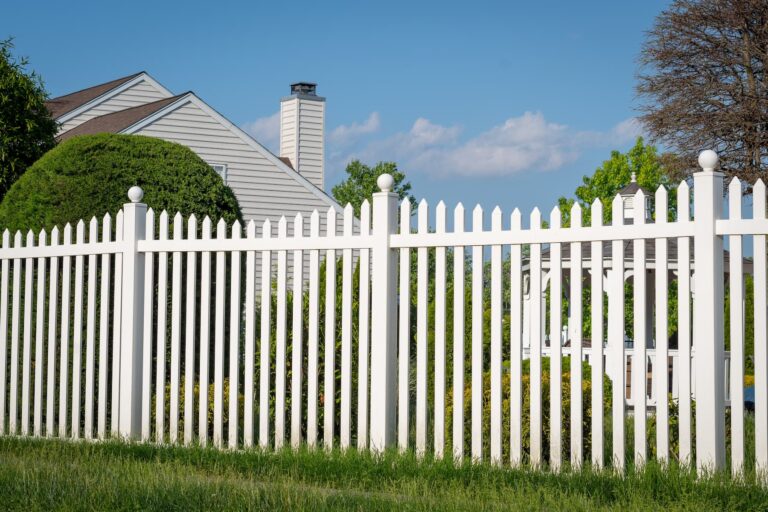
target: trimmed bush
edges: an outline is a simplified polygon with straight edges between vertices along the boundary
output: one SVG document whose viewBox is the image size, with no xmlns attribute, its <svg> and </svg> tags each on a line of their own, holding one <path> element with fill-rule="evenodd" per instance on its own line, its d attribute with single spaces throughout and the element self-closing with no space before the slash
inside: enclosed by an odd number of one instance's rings
<svg viewBox="0 0 768 512">
<path fill-rule="evenodd" d="M 159 214 L 164 208 L 171 216 L 179 211 L 186 217 L 193 213 L 201 219 L 207 214 L 215 222 L 222 217 L 229 223 L 242 218 L 239 206 L 234 194 L 209 165 L 189 149 L 181 145 L 155 138 L 135 135 L 97 134 L 77 137 L 67 140 L 45 154 L 16 181 L 0 204 L 0 228 L 13 230 L 50 228 L 89 219 L 94 216 L 101 217 L 108 212 L 114 216 L 124 203 L 128 202 L 127 191 L 133 185 L 141 186 L 145 193 L 143 201 Z"/>
<path fill-rule="evenodd" d="M 588 461 L 591 457 L 591 429 L 592 414 L 591 397 L 592 381 L 590 364 L 582 361 L 582 418 L 583 452 L 584 460 Z M 562 357 L 562 382 L 561 435 L 563 451 L 563 461 L 567 460 L 570 452 L 570 357 Z M 550 402 L 549 398 L 550 378 L 550 357 L 542 357 L 542 452 L 543 460 L 550 460 Z M 522 389 L 522 440 L 524 461 L 528 462 L 530 454 L 530 360 L 523 360 Z M 510 390 L 510 373 L 507 368 L 502 375 L 502 460 L 509 460 Z M 490 455 L 490 373 L 486 371 L 483 375 L 483 452 L 485 458 Z M 471 375 L 466 375 L 465 380 L 465 387 L 463 399 L 464 410 L 465 454 L 470 454 L 469 435 L 471 428 Z M 603 405 L 604 425 L 610 426 L 612 396 L 610 379 L 603 374 Z M 447 391 L 446 426 L 447 438 L 451 438 L 453 415 L 453 393 L 450 387 Z M 603 443 L 610 448 L 610 436 Z M 445 452 L 450 454 L 450 446 Z"/>
</svg>

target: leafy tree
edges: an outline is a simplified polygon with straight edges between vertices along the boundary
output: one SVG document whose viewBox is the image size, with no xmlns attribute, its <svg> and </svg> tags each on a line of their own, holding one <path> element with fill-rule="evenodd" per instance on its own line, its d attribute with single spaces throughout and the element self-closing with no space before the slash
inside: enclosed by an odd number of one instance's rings
<svg viewBox="0 0 768 512">
<path fill-rule="evenodd" d="M 98 134 L 71 138 L 47 153 L 30 167 L 11 188 L 0 205 L 0 227 L 13 230 L 49 228 L 101 216 L 108 212 L 114 215 L 127 201 L 126 191 L 133 185 L 141 186 L 145 193 L 143 201 L 158 212 L 164 209 L 172 215 L 179 211 L 186 215 L 194 214 L 200 218 L 207 215 L 215 221 L 222 217 L 229 223 L 242 218 L 235 195 L 210 166 L 189 149 L 181 145 L 155 138 L 135 135 Z"/>
<path fill-rule="evenodd" d="M 582 209 L 584 222 L 591 222 L 591 204 L 598 198 L 603 204 L 603 223 L 610 223 L 612 214 L 612 202 L 618 192 L 629 183 L 634 172 L 638 184 L 653 194 L 660 185 L 668 187 L 673 184 L 673 179 L 669 177 L 666 164 L 671 155 L 660 155 L 653 145 L 645 143 L 642 137 L 638 137 L 634 146 L 625 153 L 613 150 L 609 159 L 604 161 L 592 176 L 584 176 L 581 184 L 575 191 L 575 198 L 561 197 L 558 202 L 562 212 L 564 225 L 570 225 L 570 211 L 574 203 L 578 202 Z M 676 280 L 671 280 L 668 301 L 668 335 L 673 336 L 677 331 L 677 289 Z M 624 306 L 625 312 L 625 331 L 628 336 L 633 336 L 633 284 L 626 281 Z M 591 334 L 591 298 L 588 286 L 583 286 L 582 302 L 583 306 L 583 335 L 588 338 Z M 676 193 L 671 189 L 668 197 L 669 203 L 668 216 L 674 220 L 676 209 Z M 607 315 L 607 304 L 604 304 L 604 316 Z M 567 310 L 568 299 L 563 302 Z"/>
<path fill-rule="evenodd" d="M 11 39 L 0 41 L 0 201 L 4 197 L 9 188 L 30 165 L 55 145 L 56 124 L 45 106 L 46 94 L 40 77 L 34 72 L 28 72 L 26 68 L 28 62 L 26 58 L 15 59 L 11 52 L 13 45 Z"/>
<path fill-rule="evenodd" d="M 604 223 L 610 222 L 611 216 L 611 205 L 614 198 L 619 191 L 630 182 L 632 174 L 636 174 L 637 184 L 653 193 L 661 185 L 670 186 L 671 180 L 667 174 L 662 156 L 653 145 L 645 144 L 642 137 L 638 137 L 634 146 L 627 153 L 622 153 L 616 150 L 612 151 L 609 159 L 604 161 L 596 170 L 592 176 L 584 176 L 581 184 L 575 191 L 575 199 L 562 197 L 558 200 L 558 204 L 563 214 L 564 225 L 569 225 L 571 208 L 576 201 L 582 207 L 584 222 L 589 222 L 591 205 L 595 199 L 600 199 L 603 204 Z M 670 194 L 670 203 L 674 207 L 674 194 Z"/>
<path fill-rule="evenodd" d="M 768 3 L 764 0 L 675 0 L 657 18 L 643 47 L 640 59 L 641 66 L 637 91 L 643 100 L 641 120 L 655 140 L 673 149 L 683 157 L 688 169 L 695 168 L 695 154 L 702 149 L 715 149 L 721 155 L 721 169 L 751 183 L 761 177 L 765 179 L 766 159 L 768 155 L 768 93 Z"/>
<path fill-rule="evenodd" d="M 353 206 L 355 215 L 359 217 L 361 204 L 366 199 L 371 200 L 373 193 L 379 191 L 376 181 L 381 174 L 388 173 L 394 177 L 394 192 L 398 194 L 400 200 L 407 198 L 414 204 L 415 198 L 410 194 L 411 186 L 410 182 L 405 181 L 405 174 L 398 170 L 396 162 L 380 162 L 371 167 L 355 159 L 346 166 L 347 179 L 332 188 L 332 196 L 342 205 L 349 203 Z"/>
</svg>

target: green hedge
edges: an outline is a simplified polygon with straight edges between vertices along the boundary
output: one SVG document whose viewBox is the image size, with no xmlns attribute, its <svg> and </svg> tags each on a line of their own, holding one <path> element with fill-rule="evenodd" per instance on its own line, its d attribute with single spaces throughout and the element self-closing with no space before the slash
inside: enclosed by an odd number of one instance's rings
<svg viewBox="0 0 768 512">
<path fill-rule="evenodd" d="M 592 384 L 590 363 L 582 362 L 582 418 L 583 452 L 584 460 L 591 460 L 591 424 L 592 418 L 591 395 Z M 571 395 L 570 376 L 570 358 L 565 356 L 562 360 L 562 384 L 561 435 L 563 451 L 562 460 L 568 460 L 570 449 L 570 399 Z M 550 358 L 544 357 L 542 361 L 542 451 L 543 460 L 550 460 L 550 402 L 549 398 L 550 380 Z M 524 461 L 529 461 L 530 452 L 530 360 L 523 360 L 522 389 L 522 437 Z M 509 460 L 510 451 L 509 442 L 510 408 L 510 373 L 507 368 L 502 375 L 502 460 Z M 483 375 L 483 455 L 486 459 L 490 453 L 490 373 L 486 371 Z M 464 404 L 465 441 L 464 452 L 470 454 L 469 435 L 471 428 L 471 375 L 466 375 L 463 400 Z M 610 426 L 612 396 L 610 379 L 603 374 L 603 405 L 604 425 Z M 450 388 L 447 395 L 446 428 L 447 438 L 451 437 L 453 417 L 453 392 Z M 610 437 L 603 442 L 610 448 Z"/>
<path fill-rule="evenodd" d="M 71 138 L 42 156 L 16 181 L 0 204 L 0 228 L 14 230 L 50 228 L 89 219 L 94 215 L 101 218 L 107 211 L 114 216 L 124 203 L 128 202 L 127 191 L 133 184 L 142 187 L 145 193 L 143 201 L 158 213 L 165 208 L 171 216 L 179 210 L 186 219 L 192 213 L 201 218 L 207 214 L 215 223 L 221 216 L 229 223 L 242 218 L 239 206 L 234 194 L 209 165 L 189 149 L 181 145 L 155 138 L 135 135 L 98 134 Z"/>
</svg>

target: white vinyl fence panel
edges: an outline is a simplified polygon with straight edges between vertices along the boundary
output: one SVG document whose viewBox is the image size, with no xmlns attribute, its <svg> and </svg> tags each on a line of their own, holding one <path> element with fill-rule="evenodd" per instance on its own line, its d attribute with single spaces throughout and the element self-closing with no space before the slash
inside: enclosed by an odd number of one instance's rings
<svg viewBox="0 0 768 512">
<path fill-rule="evenodd" d="M 90 439 L 123 436 L 161 443 L 208 443 L 224 448 L 302 446 L 380 451 L 394 445 L 419 455 L 549 468 L 590 463 L 619 469 L 651 459 L 692 461 L 700 468 L 723 468 L 728 458 L 736 475 L 749 465 L 768 470 L 768 360 L 766 306 L 766 190 L 762 181 L 753 185 L 753 213 L 742 215 L 742 182 L 730 182 L 728 215 L 722 213 L 723 176 L 715 171 L 716 158 L 705 153 L 692 190 L 683 182 L 674 192 L 662 187 L 653 196 L 655 220 L 639 207 L 626 217 L 625 200 L 646 204 L 645 192 L 612 201 L 610 222 L 604 223 L 602 202 L 596 201 L 588 211 L 553 209 L 545 225 L 537 208 L 526 218 L 516 209 L 507 220 L 497 207 L 487 220 L 481 207 L 474 208 L 469 231 L 464 207 L 458 204 L 451 217 L 442 201 L 433 210 L 422 200 L 414 218 L 409 200 L 399 204 L 388 175 L 378 180 L 383 190 L 361 205 L 358 224 L 349 205 L 340 220 L 335 209 L 278 221 L 275 237 L 270 222 L 241 224 L 190 216 L 147 209 L 137 188 L 121 212 L 74 225 L 51 231 L 3 232 L 0 253 L 0 434 Z M 747 438 L 744 379 L 747 356 L 755 358 L 754 440 Z M 746 278 L 754 281 L 754 354 L 746 354 Z M 671 214 L 668 193 L 675 193 L 676 215 Z M 652 420 L 656 426 L 651 443 L 645 444 Z M 754 462 L 745 448 L 755 442 Z"/>
</svg>

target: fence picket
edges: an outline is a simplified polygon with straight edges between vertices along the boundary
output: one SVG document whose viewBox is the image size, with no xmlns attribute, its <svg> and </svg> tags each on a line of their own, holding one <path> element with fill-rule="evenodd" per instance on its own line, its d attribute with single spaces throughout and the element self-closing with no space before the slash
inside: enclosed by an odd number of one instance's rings
<svg viewBox="0 0 768 512">
<path fill-rule="evenodd" d="M 668 395 L 669 385 L 668 362 L 668 301 L 668 263 L 667 259 L 668 249 L 666 238 L 656 238 L 656 248 L 655 296 L 656 308 L 655 323 L 656 359 L 653 367 L 654 381 L 656 388 L 656 421 L 657 443 L 657 457 L 660 461 L 667 462 L 669 455 L 669 418 Z M 660 214 L 656 216 L 656 224 L 662 227 L 667 223 L 666 211 L 668 211 L 667 192 L 665 187 L 661 184 L 655 195 L 655 206 Z"/>
<path fill-rule="evenodd" d="M 691 291 L 691 264 L 690 237 L 678 237 L 678 348 L 680 355 L 679 396 L 679 457 L 681 461 L 691 462 L 692 445 L 691 406 L 691 305 L 690 301 Z M 690 192 L 687 182 L 683 181 L 677 189 L 677 223 L 690 223 Z"/>
<path fill-rule="evenodd" d="M 211 251 L 203 251 L 201 255 L 200 312 L 199 389 L 198 412 L 198 442 L 204 447 L 207 443 L 209 433 L 208 429 L 209 399 L 208 393 L 210 381 L 209 377 L 210 359 L 210 308 L 211 286 Z M 209 241 L 212 237 L 212 221 L 207 215 L 203 220 L 201 238 L 205 241 Z"/>
<path fill-rule="evenodd" d="M 465 327 L 465 250 L 463 246 L 456 246 L 454 250 L 453 307 L 453 393 L 454 400 L 452 444 L 454 459 L 459 462 L 463 461 L 464 447 L 464 368 L 465 349 L 464 345 Z M 454 233 L 463 233 L 465 228 L 465 213 L 463 205 L 459 202 L 454 211 Z M 462 397 L 461 402 L 456 404 L 456 397 Z"/>
<path fill-rule="evenodd" d="M 351 354 L 352 348 L 352 249 L 343 249 L 342 254 L 342 282 L 341 335 L 341 390 L 340 413 L 340 445 L 343 450 L 351 445 L 351 401 L 352 369 Z M 343 234 L 346 239 L 352 236 L 352 225 L 354 214 L 352 206 L 348 204 L 344 209 L 343 220 Z"/>
<path fill-rule="evenodd" d="M 399 284 L 398 361 L 398 404 L 397 408 L 398 426 L 398 446 L 401 452 L 407 450 L 409 437 L 409 411 L 410 401 L 409 384 L 410 362 L 410 273 L 411 265 L 410 250 L 403 247 L 400 251 L 399 272 Z M 400 234 L 410 234 L 411 218 L 411 204 L 407 197 L 400 205 Z"/>
<path fill-rule="evenodd" d="M 237 447 L 239 424 L 239 381 L 240 355 L 239 351 L 241 308 L 241 256 L 240 251 L 232 251 L 230 262 L 231 266 L 230 275 L 230 298 L 229 359 L 229 390 L 228 403 L 229 407 L 228 420 L 228 446 L 233 449 Z M 242 233 L 242 229 L 239 221 L 235 220 L 231 228 L 231 240 L 240 240 Z"/>
<path fill-rule="evenodd" d="M 755 433 L 756 443 L 755 447 L 756 459 L 755 468 L 759 475 L 768 471 L 768 323 L 768 306 L 766 298 L 766 234 L 754 235 L 754 314 L 755 324 L 754 328 L 755 386 Z M 753 189 L 753 218 L 762 220 L 766 219 L 766 188 L 763 180 L 758 180 Z"/>
<path fill-rule="evenodd" d="M 262 251 L 261 270 L 261 297 L 260 301 L 261 313 L 260 325 L 261 329 L 260 334 L 259 417 L 259 445 L 262 449 L 267 448 L 269 443 L 270 373 L 271 327 L 271 285 L 272 281 L 271 274 L 271 251 Z M 271 238 L 272 232 L 270 220 L 266 218 L 262 227 L 262 239 L 267 242 Z"/>
<path fill-rule="evenodd" d="M 145 255 L 144 312 L 144 327 L 143 338 L 144 348 L 143 353 L 142 376 L 144 384 L 142 391 L 142 432 L 141 437 L 143 441 L 149 441 L 151 436 L 152 376 L 153 344 L 154 284 L 154 254 L 150 252 Z M 154 240 L 155 228 L 155 219 L 154 210 L 149 208 L 146 215 L 145 226 L 145 240 Z M 116 274 L 114 279 L 119 280 L 121 276 Z M 102 335 L 105 328 L 102 324 Z M 107 258 L 107 269 L 109 269 Z M 105 227 L 105 237 L 107 231 Z M 106 379 L 105 388 L 106 393 Z"/>
<path fill-rule="evenodd" d="M 118 427 L 119 395 L 120 357 L 112 357 L 111 394 L 110 428 L 114 436 L 118 435 L 119 431 Z M 120 312 L 122 308 L 122 254 L 119 252 L 114 255 L 115 274 L 113 302 L 115 312 Z M 121 314 L 114 314 L 112 324 L 112 354 L 121 354 Z M 123 211 L 119 210 L 115 219 L 115 241 L 121 241 L 124 239 L 123 232 Z"/>
<path fill-rule="evenodd" d="M 730 333 L 730 392 L 731 414 L 731 467 L 734 475 L 740 474 L 743 468 L 744 460 L 744 307 L 744 298 L 742 236 L 732 234 L 729 239 Z M 742 185 L 738 178 L 734 178 L 729 185 L 729 220 L 741 219 L 742 201 Z"/>
<path fill-rule="evenodd" d="M 358 416 L 357 445 L 358 449 L 363 450 L 368 447 L 368 395 L 369 367 L 370 283 L 370 249 L 365 248 L 360 250 L 359 277 L 358 346 Z M 370 236 L 370 203 L 365 199 L 361 205 L 360 224 L 360 236 Z"/>
<path fill-rule="evenodd" d="M 435 355 L 434 364 L 434 453 L 436 458 L 441 459 L 444 453 L 445 437 L 445 373 L 446 369 L 445 350 L 445 343 L 446 331 L 445 326 L 446 304 L 446 247 L 438 247 L 435 251 L 435 285 L 434 344 Z M 446 207 L 444 202 L 440 201 L 436 208 L 436 220 L 435 229 L 436 233 L 446 233 Z"/>
<path fill-rule="evenodd" d="M 416 338 L 416 409 L 415 413 L 416 425 L 416 454 L 421 457 L 426 453 L 427 433 L 427 397 L 428 319 L 427 313 L 428 301 L 428 249 L 420 246 L 417 250 L 417 315 Z M 418 233 L 423 234 L 429 233 L 429 213 L 427 201 L 423 200 L 419 203 L 417 217 Z"/>
<path fill-rule="evenodd" d="M 2 283 L 0 286 L 0 435 L 6 434 L 6 398 L 7 394 L 6 379 L 6 371 L 8 359 L 7 351 L 8 327 L 8 285 L 10 269 L 10 261 L 7 259 L 2 259 Z M 9 229 L 4 229 L 2 237 L 2 250 L 11 249 Z"/>
<path fill-rule="evenodd" d="M 550 356 L 550 464 L 554 471 L 559 470 L 562 460 L 562 388 L 561 384 L 562 352 L 561 334 L 562 312 L 562 273 L 561 264 L 562 249 L 560 243 L 551 243 L 550 248 L 550 310 L 549 315 L 550 323 L 549 334 Z M 559 230 L 561 226 L 561 213 L 559 208 L 555 207 L 552 211 L 550 217 L 550 229 Z"/>
<path fill-rule="evenodd" d="M 197 253 L 190 250 L 187 254 L 187 273 L 186 282 L 187 294 L 185 310 L 186 322 L 184 376 L 184 443 L 188 445 L 192 443 L 194 430 L 194 389 L 195 367 L 195 345 L 196 311 Z M 193 213 L 188 220 L 187 239 L 192 240 L 197 239 L 197 219 Z"/>
<path fill-rule="evenodd" d="M 62 274 L 62 305 L 60 339 L 60 366 L 59 377 L 60 381 L 59 394 L 59 413 L 58 418 L 59 436 L 63 438 L 67 436 L 68 416 L 68 408 L 69 352 L 70 289 L 71 275 L 71 256 L 64 256 Z M 63 229 L 63 246 L 71 245 L 72 227 L 68 222 Z M 16 308 L 17 297 L 15 293 L 17 288 L 16 277 L 16 267 L 14 267 L 14 312 Z M 13 378 L 11 384 L 11 401 L 13 402 Z M 16 432 L 11 426 L 11 434 Z"/>
<path fill-rule="evenodd" d="M 37 299 L 36 314 L 37 316 L 35 333 L 36 337 L 35 348 L 35 365 L 33 415 L 33 434 L 38 437 L 42 435 L 43 378 L 44 368 L 44 328 L 46 296 L 46 257 L 41 257 L 37 259 Z M 39 235 L 38 247 L 44 247 L 47 245 L 47 239 L 46 232 L 43 228 Z"/>
<path fill-rule="evenodd" d="M 319 322 L 319 276 L 320 258 L 319 250 L 312 249 L 309 256 L 309 288 L 308 341 L 307 412 L 307 444 L 311 447 L 315 447 L 317 443 L 318 429 L 318 394 Z M 317 240 L 320 236 L 320 218 L 318 210 L 313 210 L 310 219 L 310 237 Z"/>
<path fill-rule="evenodd" d="M 106 438 L 107 405 L 109 349 L 110 301 L 111 269 L 111 254 L 101 254 L 101 268 L 99 338 L 98 392 L 97 403 L 97 436 L 101 439 Z M 102 242 L 108 244 L 111 240 L 111 217 L 108 212 L 102 219 Z M 151 344 L 151 327 L 149 335 L 144 337 L 144 344 Z M 56 259 L 52 258 L 51 280 L 53 278 L 53 265 Z M 55 302 L 55 297 L 52 287 L 51 292 L 51 300 Z M 151 318 L 151 311 L 147 316 L 145 308 L 145 318 Z M 147 255 L 146 260 L 151 261 L 151 256 Z M 142 439 L 148 440 L 149 434 Z M 146 378 L 143 382 L 148 382 L 150 378 Z M 151 322 L 144 323 L 151 326 Z M 145 353 L 152 353 L 145 349 Z"/>
<path fill-rule="evenodd" d="M 302 250 L 294 250 L 293 255 L 293 300 L 291 354 L 292 359 L 291 366 L 291 446 L 295 448 L 299 447 L 301 443 L 302 419 L 302 402 L 303 326 L 303 269 L 304 262 Z M 293 230 L 293 238 L 302 238 L 304 231 L 303 217 L 299 212 L 294 219 Z"/>
<path fill-rule="evenodd" d="M 12 311 L 11 350 L 10 381 L 9 418 L 9 433 L 13 435 L 18 434 L 18 421 L 19 413 L 18 409 L 19 379 L 19 346 L 20 296 L 22 265 L 21 258 L 14 258 L 13 263 Z M 22 241 L 21 232 L 17 231 L 14 237 L 14 248 L 23 248 Z"/>
<path fill-rule="evenodd" d="M 511 245 L 510 254 L 510 376 L 510 460 L 513 467 L 521 466 L 523 453 L 522 442 L 522 384 L 523 314 L 522 310 L 523 304 L 522 245 Z M 510 218 L 510 230 L 519 233 L 522 229 L 522 221 L 520 209 L 515 209 Z"/>
<path fill-rule="evenodd" d="M 215 294 L 214 343 L 214 389 L 213 442 L 215 446 L 219 448 L 223 446 L 223 413 L 224 391 L 224 354 L 225 316 L 226 298 L 225 294 L 226 286 L 226 251 L 216 251 Z M 217 243 L 221 243 L 226 237 L 226 224 L 223 218 L 217 222 L 216 235 Z"/>
<path fill-rule="evenodd" d="M 482 435 L 483 395 L 482 383 L 483 376 L 483 246 L 472 246 L 472 295 L 471 380 L 471 442 L 472 460 L 477 461 L 482 461 L 483 441 Z M 483 231 L 483 210 L 478 204 L 473 211 L 473 232 L 477 233 Z"/>
<path fill-rule="evenodd" d="M 492 245 L 491 250 L 491 318 L 490 375 L 491 379 L 490 386 L 490 457 L 493 464 L 500 465 L 502 457 L 502 324 L 503 320 L 502 303 L 502 245 Z M 502 230 L 502 212 L 498 206 L 492 211 L 491 230 L 500 234 Z"/>
<path fill-rule="evenodd" d="M 323 391 L 324 413 L 324 446 L 327 450 L 332 448 L 334 439 L 335 409 L 335 346 L 336 342 L 335 321 L 336 299 L 336 254 L 334 249 L 326 250 L 326 257 L 325 261 L 326 271 L 325 324 L 324 343 L 324 382 Z M 337 225 L 337 214 L 335 208 L 331 207 L 327 210 L 326 223 L 326 237 L 336 237 Z"/>
<path fill-rule="evenodd" d="M 59 258 L 52 257 L 50 263 L 49 293 L 48 304 L 48 343 L 46 391 L 46 435 L 51 438 L 55 432 L 55 397 L 56 385 L 57 323 L 59 275 Z M 0 307 L 2 311 L 0 315 L 0 360 L 0 393 L 2 397 L 0 401 L 0 435 L 4 432 L 5 402 L 5 377 L 6 349 L 5 345 L 7 329 L 7 277 L 8 269 L 7 260 L 3 260 L 3 277 Z M 56 225 L 51 232 L 50 246 L 54 247 L 59 245 L 59 230 Z M 3 236 L 3 248 L 8 248 L 7 229 Z"/>
<path fill-rule="evenodd" d="M 283 446 L 285 438 L 285 385 L 287 333 L 286 293 L 287 289 L 287 254 L 286 250 L 279 250 L 277 256 L 276 301 L 276 323 L 275 334 L 276 340 L 275 363 L 275 448 L 279 449 Z M 281 217 L 278 223 L 278 239 L 284 241 L 287 237 L 287 222 L 285 217 Z M 331 286 L 330 290 L 335 290 L 335 286 Z"/>
<path fill-rule="evenodd" d="M 632 377 L 631 388 L 634 410 L 634 458 L 636 467 L 641 467 L 647 459 L 646 438 L 646 424 L 647 414 L 646 401 L 647 357 L 646 353 L 647 343 L 646 323 L 647 315 L 653 314 L 646 309 L 646 239 L 635 239 L 633 243 L 633 324 L 634 341 L 633 348 L 633 357 L 631 361 L 631 373 Z M 633 199 L 633 224 L 645 224 L 645 196 L 643 190 L 639 189 Z"/>
<path fill-rule="evenodd" d="M 623 470 L 625 462 L 624 440 L 625 432 L 624 422 L 625 412 L 626 378 L 624 336 L 624 242 L 620 240 L 614 240 L 612 244 L 611 259 L 611 269 L 609 278 L 608 311 L 608 336 L 610 377 L 612 381 L 612 460 L 614 468 Z M 617 194 L 612 203 L 612 225 L 615 227 L 623 224 L 623 202 L 621 196 Z"/>
<path fill-rule="evenodd" d="M 85 414 L 84 437 L 90 440 L 93 436 L 93 418 L 95 375 L 95 330 L 96 326 L 97 278 L 98 270 L 96 253 L 88 256 L 88 285 L 86 335 L 86 351 L 85 362 L 86 366 L 85 399 L 84 406 Z M 88 244 L 98 244 L 98 222 L 96 217 L 92 217 L 89 226 Z"/>
<path fill-rule="evenodd" d="M 533 467 L 539 467 L 542 462 L 542 361 L 543 322 L 542 305 L 543 299 L 542 276 L 542 249 L 540 244 L 530 244 L 530 324 L 529 328 L 530 332 L 530 462 Z M 537 231 L 541 229 L 541 215 L 538 208 L 534 208 L 530 217 L 530 231 Z"/>
<path fill-rule="evenodd" d="M 246 252 L 245 304 L 245 329 L 244 352 L 244 407 L 243 430 L 243 443 L 245 448 L 253 447 L 254 425 L 254 382 L 255 360 L 255 311 L 256 305 L 255 294 L 256 274 L 255 261 L 256 253 L 252 250 Z M 256 234 L 255 220 L 249 220 L 246 229 L 246 238 L 255 244 Z"/>
<path fill-rule="evenodd" d="M 179 407 L 181 352 L 181 329 L 182 325 L 181 310 L 183 301 L 181 280 L 182 276 L 182 255 L 180 251 L 173 251 L 172 256 L 172 281 L 171 304 L 171 355 L 170 378 L 169 415 L 169 442 L 174 443 L 178 442 L 179 430 Z M 178 211 L 173 219 L 173 241 L 178 242 L 183 240 L 183 218 Z"/>
<path fill-rule="evenodd" d="M 571 345 L 571 358 L 570 369 L 571 377 L 570 390 L 571 394 L 570 401 L 570 459 L 572 466 L 577 468 L 582 465 L 583 457 L 583 426 L 582 359 L 583 355 L 582 342 L 582 325 L 583 306 L 582 283 L 583 276 L 582 257 L 582 242 L 571 243 L 570 296 L 570 303 L 569 326 Z M 582 224 L 582 211 L 579 203 L 575 203 L 571 209 L 570 222 L 571 228 L 580 228 Z"/>
<path fill-rule="evenodd" d="M 591 364 L 592 368 L 591 411 L 592 415 L 591 430 L 592 451 L 591 455 L 592 463 L 598 468 L 603 468 L 603 434 L 604 430 L 603 399 L 603 387 L 602 383 L 604 370 L 603 357 L 603 341 L 604 337 L 603 328 L 603 266 L 603 241 L 592 241 L 591 246 L 591 279 L 590 283 L 591 303 Z M 600 227 L 603 223 L 603 211 L 601 199 L 596 198 L 591 206 L 591 227 Z"/>
<path fill-rule="evenodd" d="M 156 438 L 159 443 L 165 442 L 165 403 L 166 369 L 167 307 L 167 282 L 168 252 L 158 252 L 158 291 L 156 353 L 155 401 L 156 405 Z M 159 216 L 159 240 L 164 241 L 168 239 L 168 214 L 164 209 Z"/>
<path fill-rule="evenodd" d="M 71 436 L 76 439 L 80 437 L 81 409 L 81 372 L 83 355 L 82 350 L 82 327 L 83 305 L 83 276 L 84 256 L 79 255 L 75 257 L 75 290 L 73 331 L 72 374 L 72 399 Z M 84 235 L 85 225 L 81 219 L 76 226 L 76 244 L 81 246 L 84 242 Z"/>
<path fill-rule="evenodd" d="M 32 312 L 33 302 L 34 258 L 25 258 L 25 275 L 23 333 L 22 372 L 22 379 L 21 420 L 21 435 L 29 435 L 30 431 L 30 419 L 31 367 L 32 363 L 31 358 Z M 26 243 L 26 247 L 30 248 L 35 246 L 34 234 L 31 230 L 27 232 Z"/>
</svg>

